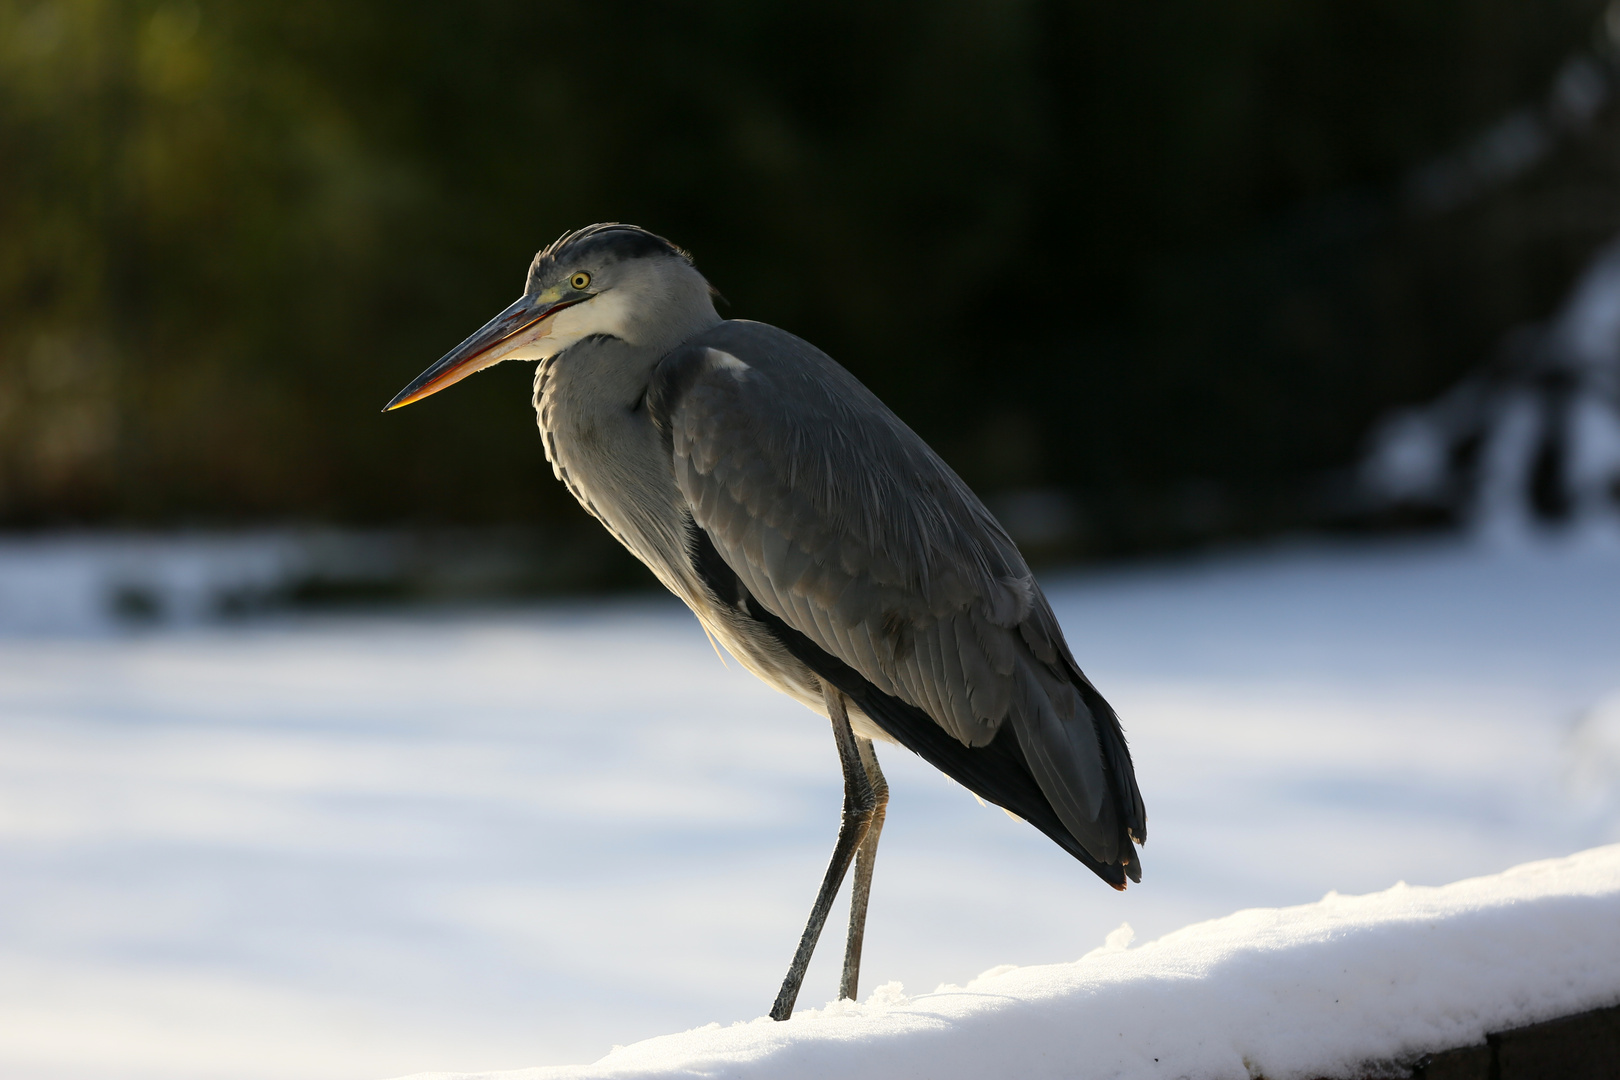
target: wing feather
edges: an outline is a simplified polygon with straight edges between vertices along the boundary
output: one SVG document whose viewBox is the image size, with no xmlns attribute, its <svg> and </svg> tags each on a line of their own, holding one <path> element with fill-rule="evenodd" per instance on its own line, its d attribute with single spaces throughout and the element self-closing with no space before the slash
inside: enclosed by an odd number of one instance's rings
<svg viewBox="0 0 1620 1080">
<path fill-rule="evenodd" d="M 694 522 L 755 601 L 809 643 L 885 694 L 921 711 L 964 747 L 987 747 L 1009 721 L 1031 775 L 1067 830 L 1103 864 L 1135 863 L 1129 837 L 1145 839 L 1145 816 L 1118 720 L 1075 665 L 1048 604 L 1011 540 L 966 486 L 924 443 L 844 370 L 800 339 L 761 324 L 730 321 L 664 360 L 648 392 L 648 406 L 670 449 L 673 473 Z"/>
<path fill-rule="evenodd" d="M 919 643 L 927 648 L 920 656 L 923 661 L 919 673 L 919 689 L 925 696 L 925 710 L 943 727 L 960 741 L 966 741 L 955 722 L 949 706 L 948 695 L 949 687 L 947 667 L 944 655 L 944 644 L 937 624 L 925 628 L 918 636 Z"/>
</svg>

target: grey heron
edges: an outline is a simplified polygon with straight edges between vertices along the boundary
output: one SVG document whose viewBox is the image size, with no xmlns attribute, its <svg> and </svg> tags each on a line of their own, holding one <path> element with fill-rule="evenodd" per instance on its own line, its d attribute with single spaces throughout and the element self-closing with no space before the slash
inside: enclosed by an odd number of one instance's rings
<svg viewBox="0 0 1620 1080">
<path fill-rule="evenodd" d="M 410 383 L 385 408 L 402 408 L 502 360 L 538 360 L 533 398 L 544 449 L 557 477 L 590 513 L 695 613 L 705 629 L 758 678 L 830 719 L 843 772 L 843 812 L 834 852 L 771 1016 L 788 1019 L 824 922 L 853 861 L 856 870 L 839 997 L 855 998 L 872 870 L 889 794 L 872 743 L 896 743 L 916 753 L 973 792 L 1032 825 L 1116 889 L 1141 878 L 1136 844 L 1145 842 L 1145 811 L 1120 721 L 1074 660 L 1043 592 L 1007 532 L 945 462 L 851 374 L 811 344 L 771 325 L 719 317 L 712 288 L 685 251 L 642 228 L 609 222 L 566 234 L 533 258 L 522 296 Z"/>
</svg>

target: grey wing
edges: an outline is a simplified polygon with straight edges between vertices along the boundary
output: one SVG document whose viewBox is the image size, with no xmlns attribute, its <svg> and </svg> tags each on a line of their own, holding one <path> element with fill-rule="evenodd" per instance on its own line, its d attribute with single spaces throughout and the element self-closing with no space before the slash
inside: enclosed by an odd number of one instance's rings
<svg viewBox="0 0 1620 1080">
<path fill-rule="evenodd" d="M 982 504 L 940 458 L 859 382 L 812 345 L 761 323 L 727 322 L 664 361 L 650 390 L 649 409 L 666 436 L 676 481 L 696 525 L 756 603 L 883 694 L 922 712 L 964 748 L 986 748 L 1009 723 L 1027 769 L 1068 832 L 1098 864 L 1140 875 L 1131 840 L 1145 840 L 1145 814 L 1118 719 L 1074 663 L 1049 606 L 1016 547 Z"/>
</svg>

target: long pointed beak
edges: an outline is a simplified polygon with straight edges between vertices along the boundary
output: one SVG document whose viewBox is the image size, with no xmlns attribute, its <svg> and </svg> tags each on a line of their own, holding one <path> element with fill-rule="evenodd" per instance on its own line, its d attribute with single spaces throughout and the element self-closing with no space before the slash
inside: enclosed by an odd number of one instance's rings
<svg viewBox="0 0 1620 1080">
<path fill-rule="evenodd" d="M 412 381 L 385 406 L 384 412 L 400 408 L 425 398 L 477 372 L 502 361 L 515 349 L 510 340 L 529 327 L 585 297 L 555 303 L 526 295 L 512 304 Z"/>
</svg>

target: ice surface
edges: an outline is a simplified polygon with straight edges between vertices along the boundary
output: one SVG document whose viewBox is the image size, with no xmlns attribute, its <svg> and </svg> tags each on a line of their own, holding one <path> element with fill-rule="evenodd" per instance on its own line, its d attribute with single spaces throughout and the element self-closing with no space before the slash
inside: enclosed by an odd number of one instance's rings
<svg viewBox="0 0 1620 1080">
<path fill-rule="evenodd" d="M 1441 887 L 1405 886 L 1355 898 L 1330 894 L 1314 905 L 1248 910 L 1180 930 L 1133 950 L 1128 925 L 1076 962 L 989 971 L 968 983 L 908 998 L 897 983 L 878 988 L 864 1003 L 840 1002 L 780 1024 L 765 1018 L 721 1028 L 718 1024 L 617 1049 L 591 1066 L 481 1074 L 489 1080 L 631 1080 L 656 1077 L 886 1078 L 890 1077 L 1154 1080 L 1241 1080 L 1363 1076 L 1379 1067 L 1410 1067 L 1424 1052 L 1483 1044 L 1488 1033 L 1620 1003 L 1620 844 Z"/>
<path fill-rule="evenodd" d="M 10 1080 L 365 1079 L 435 1070 L 493 1070 L 599 1060 L 613 1045 L 762 1015 L 773 998 L 831 846 L 841 796 L 826 722 L 718 661 L 688 613 L 651 598 L 486 612 L 308 618 L 85 631 L 78 622 L 0 637 L 0 1075 Z M 863 977 L 867 989 L 898 981 L 910 996 L 1000 965 L 1045 965 L 1081 957 L 1127 921 L 1143 942 L 1234 911 L 1457 880 L 1620 840 L 1612 703 L 1620 689 L 1620 553 L 1599 547 L 1500 552 L 1444 545 L 1284 551 L 1045 580 L 1078 658 L 1124 717 L 1152 818 L 1143 885 L 1116 895 L 1049 843 L 896 749 L 883 755 L 894 793 L 874 890 Z M 809 1007 L 834 997 L 841 926 L 833 925 L 800 1000 Z M 53 572 L 82 583 L 107 569 L 38 540 Z M 28 583 L 30 563 L 14 548 L 5 581 Z"/>
</svg>

